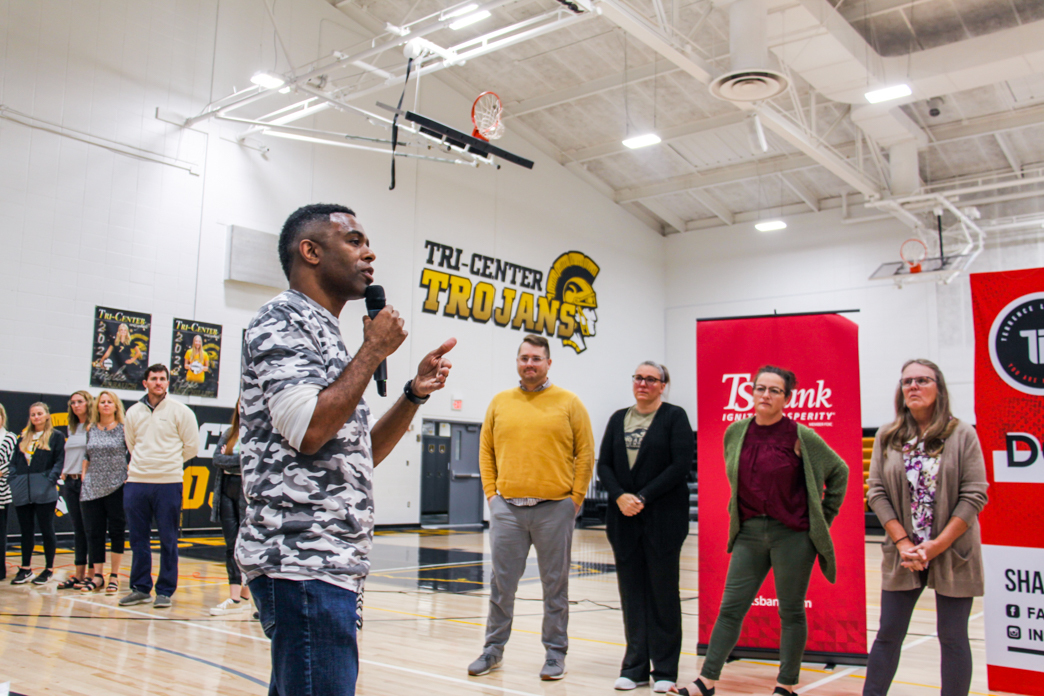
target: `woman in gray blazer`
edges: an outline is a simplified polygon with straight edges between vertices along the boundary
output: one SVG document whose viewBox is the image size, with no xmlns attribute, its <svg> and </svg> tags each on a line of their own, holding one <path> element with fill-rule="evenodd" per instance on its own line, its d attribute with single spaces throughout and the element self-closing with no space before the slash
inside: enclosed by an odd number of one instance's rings
<svg viewBox="0 0 1044 696">
<path fill-rule="evenodd" d="M 974 428 L 952 416 L 944 377 L 934 362 L 918 359 L 905 363 L 895 397 L 896 421 L 879 429 L 874 445 L 869 476 L 868 503 L 886 530 L 882 562 L 881 624 L 868 661 L 863 696 L 885 696 L 897 669 L 902 645 L 916 602 L 926 586 L 935 589 L 938 633 L 941 649 L 941 696 L 968 696 L 972 672 L 972 659 L 968 637 L 968 622 L 974 596 L 983 596 L 984 584 L 978 516 L 987 501 L 987 480 L 982 452 Z"/>
</svg>

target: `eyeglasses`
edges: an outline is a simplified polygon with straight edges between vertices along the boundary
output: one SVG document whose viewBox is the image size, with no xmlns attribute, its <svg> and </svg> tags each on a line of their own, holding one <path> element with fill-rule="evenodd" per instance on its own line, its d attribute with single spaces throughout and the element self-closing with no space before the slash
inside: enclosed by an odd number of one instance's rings
<svg viewBox="0 0 1044 696">
<path fill-rule="evenodd" d="M 632 378 L 633 382 L 638 383 L 645 383 L 651 385 L 659 383 L 665 383 L 665 380 L 660 379 L 655 377 L 638 375 L 633 375 Z"/>
<path fill-rule="evenodd" d="M 937 381 L 933 377 L 921 376 L 919 377 L 914 377 L 901 379 L 900 383 L 903 388 L 909 388 L 915 384 L 921 387 L 924 387 Z"/>
<path fill-rule="evenodd" d="M 784 390 L 774 387 L 767 387 L 763 385 L 758 385 L 753 388 L 753 393 L 759 395 L 764 395 L 766 392 L 773 396 L 780 396 L 785 394 Z"/>
<path fill-rule="evenodd" d="M 526 364 L 539 364 L 545 361 L 548 358 L 536 356 L 518 356 L 517 359 L 519 363 Z"/>
</svg>

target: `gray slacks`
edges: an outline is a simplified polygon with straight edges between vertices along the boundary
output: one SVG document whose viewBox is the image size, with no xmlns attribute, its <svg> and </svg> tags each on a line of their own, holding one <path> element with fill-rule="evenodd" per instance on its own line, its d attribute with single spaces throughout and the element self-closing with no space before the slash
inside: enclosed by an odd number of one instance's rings
<svg viewBox="0 0 1044 696">
<path fill-rule="evenodd" d="M 493 571 L 490 583 L 490 600 L 484 652 L 502 656 L 511 631 L 516 590 L 525 569 L 530 547 L 536 547 L 539 571 L 543 590 L 544 615 L 542 629 L 542 641 L 548 658 L 564 659 L 568 646 L 568 581 L 575 514 L 575 507 L 570 497 L 559 501 L 547 501 L 528 507 L 511 505 L 498 495 L 490 500 L 490 539 Z"/>
</svg>

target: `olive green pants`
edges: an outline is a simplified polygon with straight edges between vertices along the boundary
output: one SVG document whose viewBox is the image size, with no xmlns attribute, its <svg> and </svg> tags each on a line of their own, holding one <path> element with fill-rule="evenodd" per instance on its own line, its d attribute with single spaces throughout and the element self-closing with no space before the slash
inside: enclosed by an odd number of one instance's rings
<svg viewBox="0 0 1044 696">
<path fill-rule="evenodd" d="M 723 598 L 700 675 L 711 680 L 718 680 L 723 666 L 739 639 L 743 621 L 769 571 L 773 570 L 781 626 L 779 683 L 788 686 L 797 685 L 807 636 L 805 597 L 817 554 L 807 532 L 791 530 L 780 522 L 764 515 L 743 522 L 733 547 Z"/>
</svg>

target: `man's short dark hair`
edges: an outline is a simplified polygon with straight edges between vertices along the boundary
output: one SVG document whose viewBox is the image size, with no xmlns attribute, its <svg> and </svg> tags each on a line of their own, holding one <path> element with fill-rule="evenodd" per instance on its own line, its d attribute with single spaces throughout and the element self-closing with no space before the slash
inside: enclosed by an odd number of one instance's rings
<svg viewBox="0 0 1044 696">
<path fill-rule="evenodd" d="M 333 213 L 344 213 L 355 217 L 354 211 L 344 206 L 335 204 L 311 204 L 300 208 L 293 212 L 286 220 L 281 231 L 278 244 L 279 259 L 284 273 L 289 281 L 294 254 L 293 250 L 299 240 L 301 234 L 315 221 L 329 221 L 329 215 Z"/>
<path fill-rule="evenodd" d="M 534 346 L 543 348 L 546 357 L 550 358 L 549 342 L 545 337 L 535 334 L 526 334 L 522 340 L 522 344 L 529 344 Z"/>
<path fill-rule="evenodd" d="M 165 374 L 168 380 L 170 376 L 169 370 L 165 364 L 157 363 L 148 367 L 145 372 L 143 379 L 143 381 L 147 381 L 149 377 L 152 373 L 157 373 L 161 372 Z"/>
</svg>

